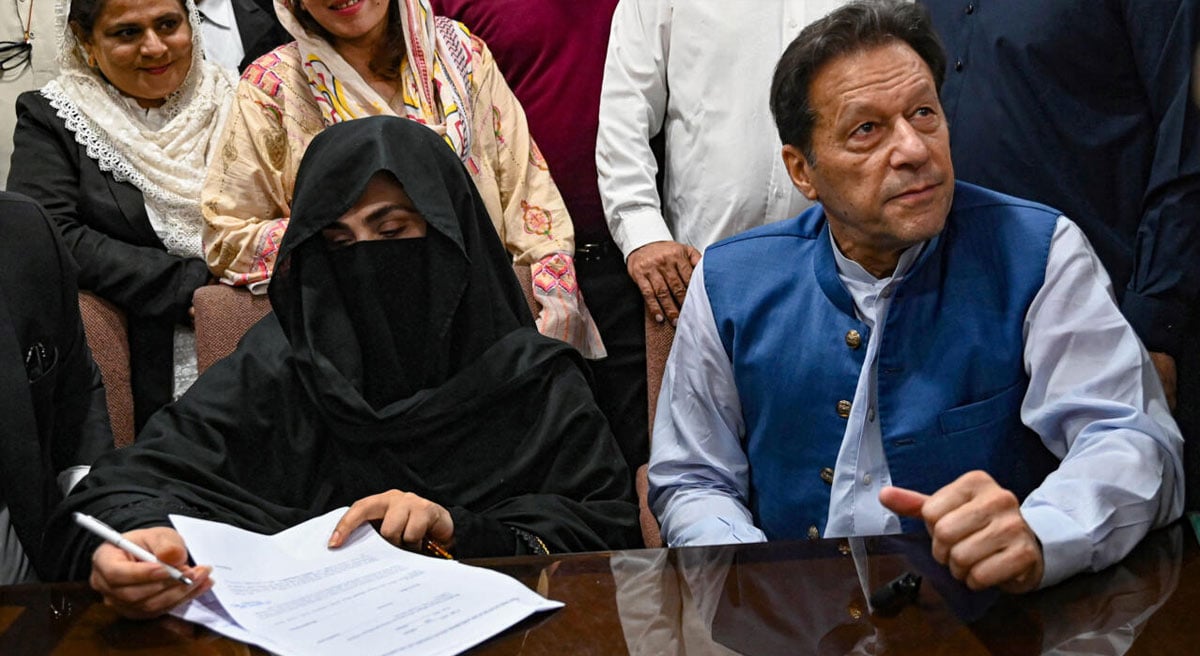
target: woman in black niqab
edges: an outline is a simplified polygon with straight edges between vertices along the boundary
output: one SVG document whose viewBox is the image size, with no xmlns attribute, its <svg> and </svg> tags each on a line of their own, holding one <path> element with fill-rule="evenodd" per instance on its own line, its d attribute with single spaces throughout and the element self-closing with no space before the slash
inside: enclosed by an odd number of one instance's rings
<svg viewBox="0 0 1200 656">
<path fill-rule="evenodd" d="M 373 116 L 365 126 L 351 130 L 331 130 L 314 141 L 298 172 L 294 214 L 284 238 L 270 292 L 273 306 L 288 339 L 303 363 L 309 383 L 323 387 L 322 394 L 332 394 L 340 412 L 355 416 L 352 386 L 380 406 L 410 397 L 419 390 L 438 386 L 516 328 L 535 326 L 509 260 L 463 165 L 446 151 L 445 143 L 428 128 Z M 428 226 L 425 238 L 363 242 L 335 250 L 321 236 L 322 231 L 352 208 L 377 174 L 398 182 Z M 394 415 L 409 404 L 379 412 L 377 420 Z"/>
<path fill-rule="evenodd" d="M 331 126 L 310 145 L 298 174 L 293 218 L 282 244 L 270 295 L 274 312 L 249 331 L 234 354 L 213 366 L 180 401 L 153 416 L 135 445 L 99 460 L 52 520 L 45 543 L 62 545 L 58 570 L 63 579 L 86 577 L 98 542 L 69 521 L 72 510 L 93 514 L 121 531 L 169 526 L 167 513 L 192 514 L 267 534 L 388 490 L 400 490 L 443 507 L 452 519 L 455 556 L 468 557 L 625 548 L 640 542 L 630 480 L 618 447 L 591 395 L 580 356 L 569 345 L 538 335 L 508 258 L 463 167 L 434 131 L 402 118 L 374 117 Z M 356 206 L 373 178 L 397 183 L 426 224 L 425 237 L 360 242 L 340 248 L 321 234 Z"/>
</svg>

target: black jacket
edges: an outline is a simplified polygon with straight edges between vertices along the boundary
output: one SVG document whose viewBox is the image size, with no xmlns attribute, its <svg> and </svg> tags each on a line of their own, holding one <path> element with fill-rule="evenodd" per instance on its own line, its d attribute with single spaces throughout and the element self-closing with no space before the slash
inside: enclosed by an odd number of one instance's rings
<svg viewBox="0 0 1200 656">
<path fill-rule="evenodd" d="M 257 0 L 233 0 L 232 4 L 245 55 L 239 66 L 239 71 L 244 71 L 247 66 L 255 60 L 278 46 L 293 40 L 274 15 L 271 3 L 258 2 Z"/>
<path fill-rule="evenodd" d="M 209 272 L 204 260 L 170 255 L 150 224 L 141 192 L 129 182 L 118 182 L 110 173 L 101 170 L 39 91 L 23 92 L 17 101 L 17 123 L 8 189 L 29 196 L 40 203 L 54 220 L 79 269 L 78 286 L 112 302 L 128 314 L 129 322 L 132 390 L 135 408 L 135 427 L 139 429 L 151 413 L 170 400 L 173 377 L 173 328 L 187 320 L 194 290 L 208 281 Z"/>
<path fill-rule="evenodd" d="M 33 566 L 44 579 L 48 574 L 43 561 L 42 534 L 48 517 L 62 499 L 56 480 L 57 475 L 69 467 L 89 464 L 99 455 L 113 448 L 101 378 L 88 350 L 80 317 L 73 262 L 48 219 L 36 203 L 15 194 L 0 192 L 0 311 L 0 497 L 8 505 L 14 527 Z"/>
</svg>

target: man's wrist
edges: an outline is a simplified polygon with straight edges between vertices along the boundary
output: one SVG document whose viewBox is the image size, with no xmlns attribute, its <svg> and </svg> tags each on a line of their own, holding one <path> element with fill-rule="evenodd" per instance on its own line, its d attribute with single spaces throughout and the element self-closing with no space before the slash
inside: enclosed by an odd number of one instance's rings
<svg viewBox="0 0 1200 656">
<path fill-rule="evenodd" d="M 660 211 L 651 206 L 621 211 L 616 217 L 610 217 L 608 223 L 612 237 L 626 260 L 636 250 L 650 243 L 660 241 L 670 241 L 674 239 Z"/>
<path fill-rule="evenodd" d="M 1092 562 L 1092 544 L 1087 534 L 1069 514 L 1042 502 L 1032 507 L 1021 506 L 1021 515 L 1037 540 L 1042 556 L 1042 574 L 1038 589 L 1048 587 L 1089 568 Z"/>
</svg>

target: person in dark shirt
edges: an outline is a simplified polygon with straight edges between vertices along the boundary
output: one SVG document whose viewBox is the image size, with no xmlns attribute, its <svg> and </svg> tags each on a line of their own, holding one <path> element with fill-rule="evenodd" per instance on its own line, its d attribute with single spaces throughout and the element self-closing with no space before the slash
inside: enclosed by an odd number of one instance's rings
<svg viewBox="0 0 1200 656">
<path fill-rule="evenodd" d="M 240 73 L 259 57 L 292 39 L 276 18 L 273 3 L 266 0 L 197 0 L 196 5 L 200 14 L 206 49 L 206 56 L 225 67 Z"/>
<path fill-rule="evenodd" d="M 1185 436 L 1200 436 L 1200 351 L 1195 336 L 1200 288 L 1200 114 L 1189 98 L 1200 23 L 1200 0 L 920 0 L 929 10 L 949 54 L 942 102 L 953 130 L 952 149 L 956 172 L 961 179 L 1048 204 L 1079 223 L 1110 275 L 1121 309 L 1151 353 Z M 1194 440 L 1186 440 L 1189 481 L 1200 475 L 1200 454 Z M 1189 485 L 1189 507 L 1200 507 L 1200 486 Z"/>
<path fill-rule="evenodd" d="M 43 209 L 27 197 L 0 191 L 0 319 L 0 586 L 30 581 L 49 576 L 42 536 L 47 520 L 68 489 L 83 476 L 94 459 L 113 447 L 101 378 L 87 345 L 79 311 L 75 264 Z"/>
</svg>

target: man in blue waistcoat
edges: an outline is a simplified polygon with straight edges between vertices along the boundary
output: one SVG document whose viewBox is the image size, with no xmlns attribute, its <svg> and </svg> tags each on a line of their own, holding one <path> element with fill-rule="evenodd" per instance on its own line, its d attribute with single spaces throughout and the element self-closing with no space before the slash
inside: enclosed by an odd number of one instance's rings
<svg viewBox="0 0 1200 656">
<path fill-rule="evenodd" d="M 974 589 L 1035 590 L 1083 570 L 1099 570 L 1122 558 L 1149 530 L 1179 517 L 1183 503 L 1182 441 L 1150 357 L 1114 303 L 1110 280 L 1076 224 L 1045 206 L 955 181 L 939 94 L 946 59 L 924 9 L 911 3 L 877 0 L 848 5 L 805 29 L 780 59 L 772 85 L 771 105 L 783 143 L 783 157 L 796 188 L 819 204 L 794 219 L 747 232 L 709 247 L 696 271 L 683 311 L 663 382 L 650 460 L 650 500 L 670 545 L 881 534 L 926 528 L 933 537 L 933 556 Z"/>
</svg>

